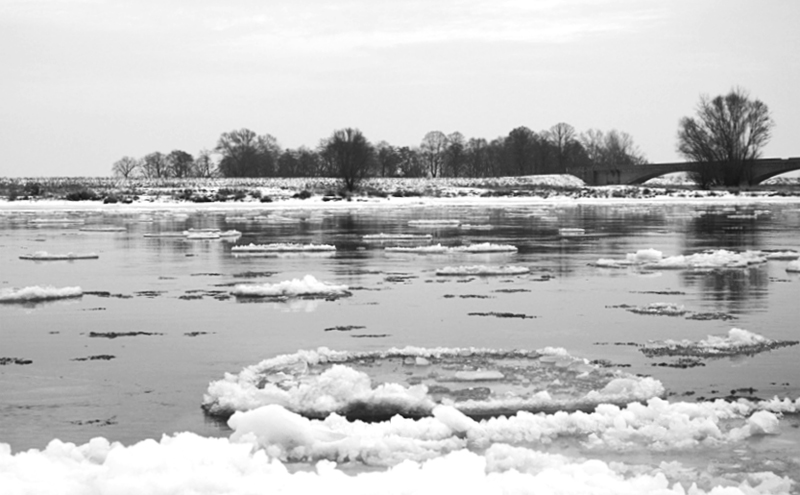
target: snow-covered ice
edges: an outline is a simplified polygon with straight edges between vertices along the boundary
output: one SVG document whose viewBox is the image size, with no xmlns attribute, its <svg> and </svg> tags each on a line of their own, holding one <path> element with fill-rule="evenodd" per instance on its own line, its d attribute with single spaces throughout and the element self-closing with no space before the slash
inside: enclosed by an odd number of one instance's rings
<svg viewBox="0 0 800 495">
<path fill-rule="evenodd" d="M 20 255 L 19 258 L 24 260 L 45 261 L 53 261 L 98 259 L 99 255 L 95 253 L 50 253 L 46 251 L 38 251 L 27 255 Z"/>
<path fill-rule="evenodd" d="M 83 293 L 81 287 L 69 287 L 57 288 L 50 286 L 30 286 L 19 289 L 7 288 L 0 289 L 0 303 L 19 303 L 71 298 L 81 297 Z"/>
<path fill-rule="evenodd" d="M 439 244 L 428 246 L 407 247 L 403 246 L 387 247 L 384 249 L 388 252 L 397 252 L 427 254 L 449 254 L 472 253 L 505 253 L 516 252 L 518 249 L 514 246 L 490 243 L 480 243 L 463 246 L 454 246 L 450 247 Z"/>
<path fill-rule="evenodd" d="M 235 286 L 231 294 L 238 297 L 275 298 L 306 297 L 314 297 L 345 296 L 349 294 L 347 285 L 340 285 L 319 281 L 312 275 L 306 275 L 301 279 L 296 279 L 288 280 L 273 284 L 240 284 Z"/>
<path fill-rule="evenodd" d="M 797 345 L 798 341 L 778 341 L 766 338 L 762 335 L 746 330 L 738 328 L 731 328 L 725 336 L 710 335 L 705 339 L 699 341 L 683 340 L 667 340 L 659 342 L 651 342 L 639 349 L 644 353 L 651 356 L 658 355 L 715 357 L 752 354 L 768 351 L 781 347 Z"/>
<path fill-rule="evenodd" d="M 362 239 L 366 241 L 376 241 L 399 240 L 403 241 L 410 240 L 428 240 L 432 239 L 432 234 L 395 234 L 379 233 L 377 234 L 367 234 L 362 236 Z"/>
<path fill-rule="evenodd" d="M 334 413 L 353 416 L 380 417 L 401 413 L 412 417 L 429 415 L 436 403 L 453 404 L 458 410 L 474 416 L 500 414 L 521 410 L 573 410 L 593 407 L 604 402 L 624 404 L 633 400 L 643 400 L 663 394 L 665 389 L 657 380 L 599 368 L 558 348 L 546 348 L 535 351 L 478 349 L 407 347 L 385 351 L 351 353 L 321 348 L 268 359 L 211 383 L 204 397 L 203 406 L 210 414 L 224 416 L 237 411 L 250 410 L 264 405 L 277 404 L 311 417 L 319 417 Z M 490 379 L 500 381 L 492 386 L 498 390 L 454 387 L 451 382 L 462 382 L 470 376 L 480 381 Z M 507 377 L 494 373 L 510 367 L 516 371 Z M 456 376 L 457 371 L 474 373 Z M 424 365 L 420 365 L 418 358 L 423 358 Z"/>
<path fill-rule="evenodd" d="M 800 273 L 800 260 L 796 260 L 789 263 L 788 264 L 786 268 L 787 273 L 788 272 L 795 273 Z"/>
<path fill-rule="evenodd" d="M 251 243 L 246 245 L 238 245 L 231 248 L 231 252 L 323 252 L 336 251 L 335 245 L 323 244 L 277 243 L 265 244 L 255 244 Z"/>
<path fill-rule="evenodd" d="M 749 266 L 766 262 L 769 258 L 767 254 L 760 251 L 753 251 L 735 252 L 723 249 L 706 251 L 689 255 L 680 255 L 664 257 L 663 253 L 654 249 L 645 249 L 632 253 L 628 253 L 624 259 L 614 259 L 602 258 L 593 263 L 594 266 L 609 268 L 619 268 L 633 266 L 649 269 L 673 269 L 677 270 L 694 269 L 714 269 L 745 268 Z"/>
<path fill-rule="evenodd" d="M 506 275 L 520 275 L 529 273 L 530 269 L 526 267 L 509 265 L 497 266 L 472 265 L 470 266 L 444 267 L 435 271 L 436 275 L 443 276 L 483 276 Z"/>
</svg>

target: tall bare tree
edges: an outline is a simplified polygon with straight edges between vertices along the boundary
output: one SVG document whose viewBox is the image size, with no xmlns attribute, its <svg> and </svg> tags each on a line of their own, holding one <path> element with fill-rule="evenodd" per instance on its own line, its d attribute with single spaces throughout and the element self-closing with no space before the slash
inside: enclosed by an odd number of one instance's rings
<svg viewBox="0 0 800 495">
<path fill-rule="evenodd" d="M 281 151 L 276 139 L 268 134 L 260 136 L 248 129 L 241 129 L 222 134 L 218 141 L 215 151 L 222 156 L 219 166 L 220 172 L 227 177 L 266 177 L 275 175 L 277 161 Z"/>
<path fill-rule="evenodd" d="M 193 176 L 201 178 L 209 178 L 217 176 L 217 166 L 215 163 L 210 150 L 204 149 L 199 152 L 193 164 Z"/>
<path fill-rule="evenodd" d="M 159 152 L 154 152 L 147 155 L 143 158 L 142 166 L 141 167 L 144 177 L 149 178 L 164 178 L 169 177 L 170 170 L 167 156 Z"/>
<path fill-rule="evenodd" d="M 170 176 L 180 178 L 192 176 L 193 174 L 193 169 L 194 159 L 192 155 L 182 150 L 173 150 L 166 157 L 170 171 Z"/>
<path fill-rule="evenodd" d="M 345 188 L 349 191 L 354 191 L 362 180 L 367 177 L 374 162 L 374 150 L 372 146 L 358 129 L 347 128 L 335 131 L 325 144 L 324 152 L 330 161 L 331 166 L 335 169 Z"/>
<path fill-rule="evenodd" d="M 700 171 L 693 176 L 702 188 L 714 185 L 737 186 L 751 181 L 751 165 L 754 160 L 760 157 L 762 149 L 769 142 L 774 123 L 767 105 L 757 99 L 751 100 L 748 93 L 740 88 L 734 88 L 725 96 L 720 95 L 713 98 L 703 95 L 697 108 L 697 117 L 683 117 L 679 123 L 677 150 L 685 158 L 702 163 Z"/>
<path fill-rule="evenodd" d="M 420 151 L 425 162 L 429 177 L 437 177 L 441 175 L 443 168 L 445 151 L 447 147 L 447 137 L 442 131 L 430 131 L 424 136 L 420 146 Z"/>
<path fill-rule="evenodd" d="M 134 175 L 141 167 L 141 160 L 129 156 L 125 156 L 113 164 L 112 169 L 115 176 L 127 179 Z"/>
</svg>

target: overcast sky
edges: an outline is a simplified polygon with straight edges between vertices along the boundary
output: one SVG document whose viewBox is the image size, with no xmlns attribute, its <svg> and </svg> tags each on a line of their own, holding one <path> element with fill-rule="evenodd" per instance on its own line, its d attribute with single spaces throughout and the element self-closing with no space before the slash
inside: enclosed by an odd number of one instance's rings
<svg viewBox="0 0 800 495">
<path fill-rule="evenodd" d="M 196 155 L 199 150 L 214 147 L 221 133 L 244 127 L 275 136 L 282 147 L 315 146 L 337 128 L 358 127 L 372 143 L 384 140 L 395 145 L 416 146 L 431 129 L 493 139 L 521 125 L 538 132 L 560 122 L 570 123 L 579 132 L 592 128 L 627 131 L 651 162 L 680 161 L 674 146 L 679 118 L 693 114 L 701 94 L 718 95 L 738 85 L 769 106 L 777 126 L 765 157 L 800 157 L 800 2 L 789 0 L 650 1 L 646 0 L 288 0 L 0 0 L 0 176 L 107 176 L 117 158 L 180 149 Z"/>
</svg>

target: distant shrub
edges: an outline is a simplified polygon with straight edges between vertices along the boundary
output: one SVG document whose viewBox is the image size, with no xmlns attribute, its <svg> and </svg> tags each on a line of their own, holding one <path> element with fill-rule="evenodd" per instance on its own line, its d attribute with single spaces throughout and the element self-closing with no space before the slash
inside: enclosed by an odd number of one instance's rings
<svg viewBox="0 0 800 495">
<path fill-rule="evenodd" d="M 70 192 L 65 195 L 65 199 L 69 201 L 92 201 L 101 199 L 94 191 L 84 188 L 79 190 Z"/>
<path fill-rule="evenodd" d="M 260 198 L 260 202 L 265 203 L 270 203 L 273 201 L 271 197 L 269 196 L 263 196 Z"/>
<path fill-rule="evenodd" d="M 304 200 L 309 198 L 313 195 L 309 190 L 305 189 L 295 194 L 291 197 L 298 199 L 300 199 Z"/>
<path fill-rule="evenodd" d="M 256 189 L 249 191 L 250 196 L 254 198 L 255 199 L 259 199 L 262 197 L 262 193 L 261 190 L 257 189 Z"/>
</svg>

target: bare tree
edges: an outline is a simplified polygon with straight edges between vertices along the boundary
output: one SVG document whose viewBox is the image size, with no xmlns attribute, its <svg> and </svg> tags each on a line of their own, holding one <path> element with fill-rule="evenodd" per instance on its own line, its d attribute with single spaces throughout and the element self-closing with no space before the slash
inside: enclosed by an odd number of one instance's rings
<svg viewBox="0 0 800 495">
<path fill-rule="evenodd" d="M 188 177 L 192 175 L 192 170 L 194 162 L 194 159 L 192 155 L 184 151 L 178 150 L 174 150 L 166 156 L 171 176 L 179 178 Z"/>
<path fill-rule="evenodd" d="M 533 131 L 523 125 L 514 129 L 510 132 L 505 140 L 505 145 L 507 152 L 509 163 L 509 168 L 508 173 L 519 175 L 529 175 L 537 172 L 535 165 L 535 149 L 537 136 Z"/>
<path fill-rule="evenodd" d="M 420 146 L 420 150 L 427 169 L 427 172 L 430 177 L 438 177 L 442 172 L 444 161 L 444 155 L 447 145 L 447 137 L 442 131 L 430 131 L 424 136 Z"/>
<path fill-rule="evenodd" d="M 550 128 L 548 134 L 549 140 L 555 150 L 555 170 L 551 170 L 560 173 L 564 171 L 568 165 L 568 151 L 570 147 L 575 140 L 576 133 L 574 127 L 568 124 L 562 122 L 555 125 Z"/>
<path fill-rule="evenodd" d="M 445 172 L 452 177 L 460 177 L 466 161 L 465 138 L 460 132 L 456 131 L 447 136 L 447 145 L 445 150 L 444 165 Z"/>
<path fill-rule="evenodd" d="M 215 149 L 222 157 L 219 167 L 220 172 L 227 177 L 266 177 L 274 175 L 277 161 L 281 151 L 276 139 L 268 134 L 261 136 L 248 129 L 242 129 L 221 134 Z"/>
<path fill-rule="evenodd" d="M 113 164 L 112 169 L 115 176 L 127 179 L 134 175 L 141 166 L 141 160 L 129 156 L 125 156 Z"/>
<path fill-rule="evenodd" d="M 193 164 L 193 174 L 195 177 L 206 178 L 216 177 L 217 173 L 217 167 L 211 155 L 212 152 L 206 149 L 202 149 L 199 153 Z"/>
<path fill-rule="evenodd" d="M 374 162 L 374 150 L 372 146 L 358 129 L 347 128 L 335 131 L 325 144 L 324 153 L 330 161 L 331 166 L 336 170 L 339 177 L 348 191 L 354 191 L 358 185 L 368 174 Z"/>
<path fill-rule="evenodd" d="M 738 186 L 751 180 L 750 171 L 752 161 L 760 157 L 762 149 L 769 141 L 774 123 L 766 104 L 757 99 L 751 100 L 748 93 L 740 88 L 734 88 L 726 95 L 713 98 L 703 95 L 697 108 L 696 118 L 684 117 L 679 122 L 677 150 L 685 158 L 704 164 L 694 176 L 695 180 L 704 188 L 713 185 Z"/>
<path fill-rule="evenodd" d="M 166 156 L 162 153 L 158 152 L 154 152 L 147 155 L 143 158 L 142 167 L 141 167 L 144 177 L 149 178 L 164 178 L 169 177 L 169 163 Z"/>
</svg>

